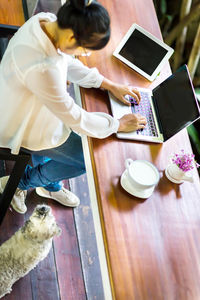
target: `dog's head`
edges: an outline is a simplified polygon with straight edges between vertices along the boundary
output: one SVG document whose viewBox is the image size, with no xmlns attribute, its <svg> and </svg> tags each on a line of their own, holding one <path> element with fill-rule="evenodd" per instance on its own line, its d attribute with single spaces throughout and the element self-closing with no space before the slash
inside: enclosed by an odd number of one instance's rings
<svg viewBox="0 0 200 300">
<path fill-rule="evenodd" d="M 41 205 L 37 205 L 28 221 L 27 220 L 22 230 L 22 231 L 26 237 L 26 238 L 31 239 L 37 242 L 41 242 L 48 239 L 53 238 L 53 236 L 57 235 L 57 236 L 61 234 L 61 230 L 59 226 L 56 223 L 55 218 L 52 213 L 51 208 L 47 205 L 43 204 Z"/>
</svg>

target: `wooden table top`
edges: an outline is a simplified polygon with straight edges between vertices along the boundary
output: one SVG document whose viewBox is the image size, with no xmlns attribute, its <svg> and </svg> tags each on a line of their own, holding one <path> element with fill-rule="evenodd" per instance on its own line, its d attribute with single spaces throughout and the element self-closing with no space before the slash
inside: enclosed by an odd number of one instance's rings
<svg viewBox="0 0 200 300">
<path fill-rule="evenodd" d="M 24 24 L 25 20 L 23 6 L 23 1 L 15 0 L 1 0 L 0 3 L 0 24 L 12 25 L 16 26 L 20 26 Z"/>
<path fill-rule="evenodd" d="M 103 140 L 89 139 L 92 162 L 105 245 L 113 295 L 114 300 L 158 300 L 163 299 L 170 300 L 181 299 L 196 300 L 200 299 L 200 240 L 199 236 L 200 224 L 200 190 L 198 172 L 194 171 L 194 184 L 186 182 L 179 185 L 172 183 L 165 177 L 164 172 L 169 160 L 169 155 L 184 148 L 186 152 L 192 152 L 186 129 L 182 131 L 163 144 L 144 143 L 118 139 L 113 135 Z M 153 84 L 149 82 L 128 67 L 112 56 L 113 51 L 134 21 L 159 38 L 161 35 L 152 0 L 115 0 L 111 1 L 101 0 L 100 2 L 108 9 L 111 19 L 112 36 L 108 45 L 102 50 L 96 52 L 89 57 L 83 59 L 84 63 L 91 67 L 96 66 L 102 74 L 114 81 L 131 84 L 136 86 L 151 87 L 166 78 L 171 72 L 168 63 L 164 68 L 159 76 Z M 146 200 L 135 198 L 122 189 L 119 178 L 125 169 L 124 160 L 129 157 L 133 159 L 145 159 L 155 164 L 159 171 L 161 178 L 152 196 Z M 107 95 L 107 92 L 94 89 L 82 89 L 82 98 L 85 108 L 89 111 L 99 111 L 111 113 Z"/>
</svg>

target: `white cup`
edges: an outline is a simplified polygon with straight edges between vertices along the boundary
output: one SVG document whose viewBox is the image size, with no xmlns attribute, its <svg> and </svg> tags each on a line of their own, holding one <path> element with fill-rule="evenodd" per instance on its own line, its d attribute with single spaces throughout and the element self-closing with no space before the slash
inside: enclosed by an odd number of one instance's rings
<svg viewBox="0 0 200 300">
<path fill-rule="evenodd" d="M 129 158 L 125 160 L 125 165 L 127 172 L 126 171 L 127 178 L 133 189 L 142 192 L 146 195 L 151 195 L 156 185 L 158 184 L 160 177 L 159 173 L 156 167 L 151 163 L 145 160 L 135 160 L 135 161 Z"/>
<path fill-rule="evenodd" d="M 180 169 L 175 163 L 172 163 L 167 166 L 165 173 L 168 179 L 172 181 L 173 182 L 178 183 L 182 183 L 180 182 L 186 181 L 193 182 L 194 180 L 192 176 L 192 172 L 185 172 Z M 167 175 L 166 173 L 167 171 Z"/>
</svg>

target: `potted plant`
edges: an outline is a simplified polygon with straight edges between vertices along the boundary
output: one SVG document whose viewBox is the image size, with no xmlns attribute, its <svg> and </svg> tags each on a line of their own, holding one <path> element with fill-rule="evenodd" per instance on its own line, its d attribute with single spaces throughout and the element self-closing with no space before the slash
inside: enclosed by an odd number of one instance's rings
<svg viewBox="0 0 200 300">
<path fill-rule="evenodd" d="M 176 183 L 180 183 L 184 181 L 188 181 L 193 182 L 193 180 L 192 175 L 190 171 L 197 167 L 197 169 L 200 165 L 195 161 L 195 155 L 191 153 L 185 153 L 184 150 L 181 150 L 180 153 L 174 153 L 172 157 L 171 158 L 171 162 L 167 167 L 165 173 L 168 178 L 172 181 Z"/>
</svg>

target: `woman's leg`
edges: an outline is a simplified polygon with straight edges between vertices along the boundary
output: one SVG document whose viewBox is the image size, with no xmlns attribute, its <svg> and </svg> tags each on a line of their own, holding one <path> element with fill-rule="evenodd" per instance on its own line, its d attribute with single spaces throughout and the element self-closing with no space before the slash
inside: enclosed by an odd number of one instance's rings
<svg viewBox="0 0 200 300">
<path fill-rule="evenodd" d="M 80 136 L 72 132 L 66 142 L 60 146 L 52 149 L 37 151 L 32 152 L 33 167 L 28 165 L 22 178 L 20 182 L 18 187 L 23 190 L 26 190 L 30 188 L 40 187 L 44 187 L 50 191 L 57 191 L 61 189 L 62 185 L 60 182 L 62 180 L 67 179 L 78 176 L 85 173 L 85 167 L 81 140 Z"/>
</svg>

